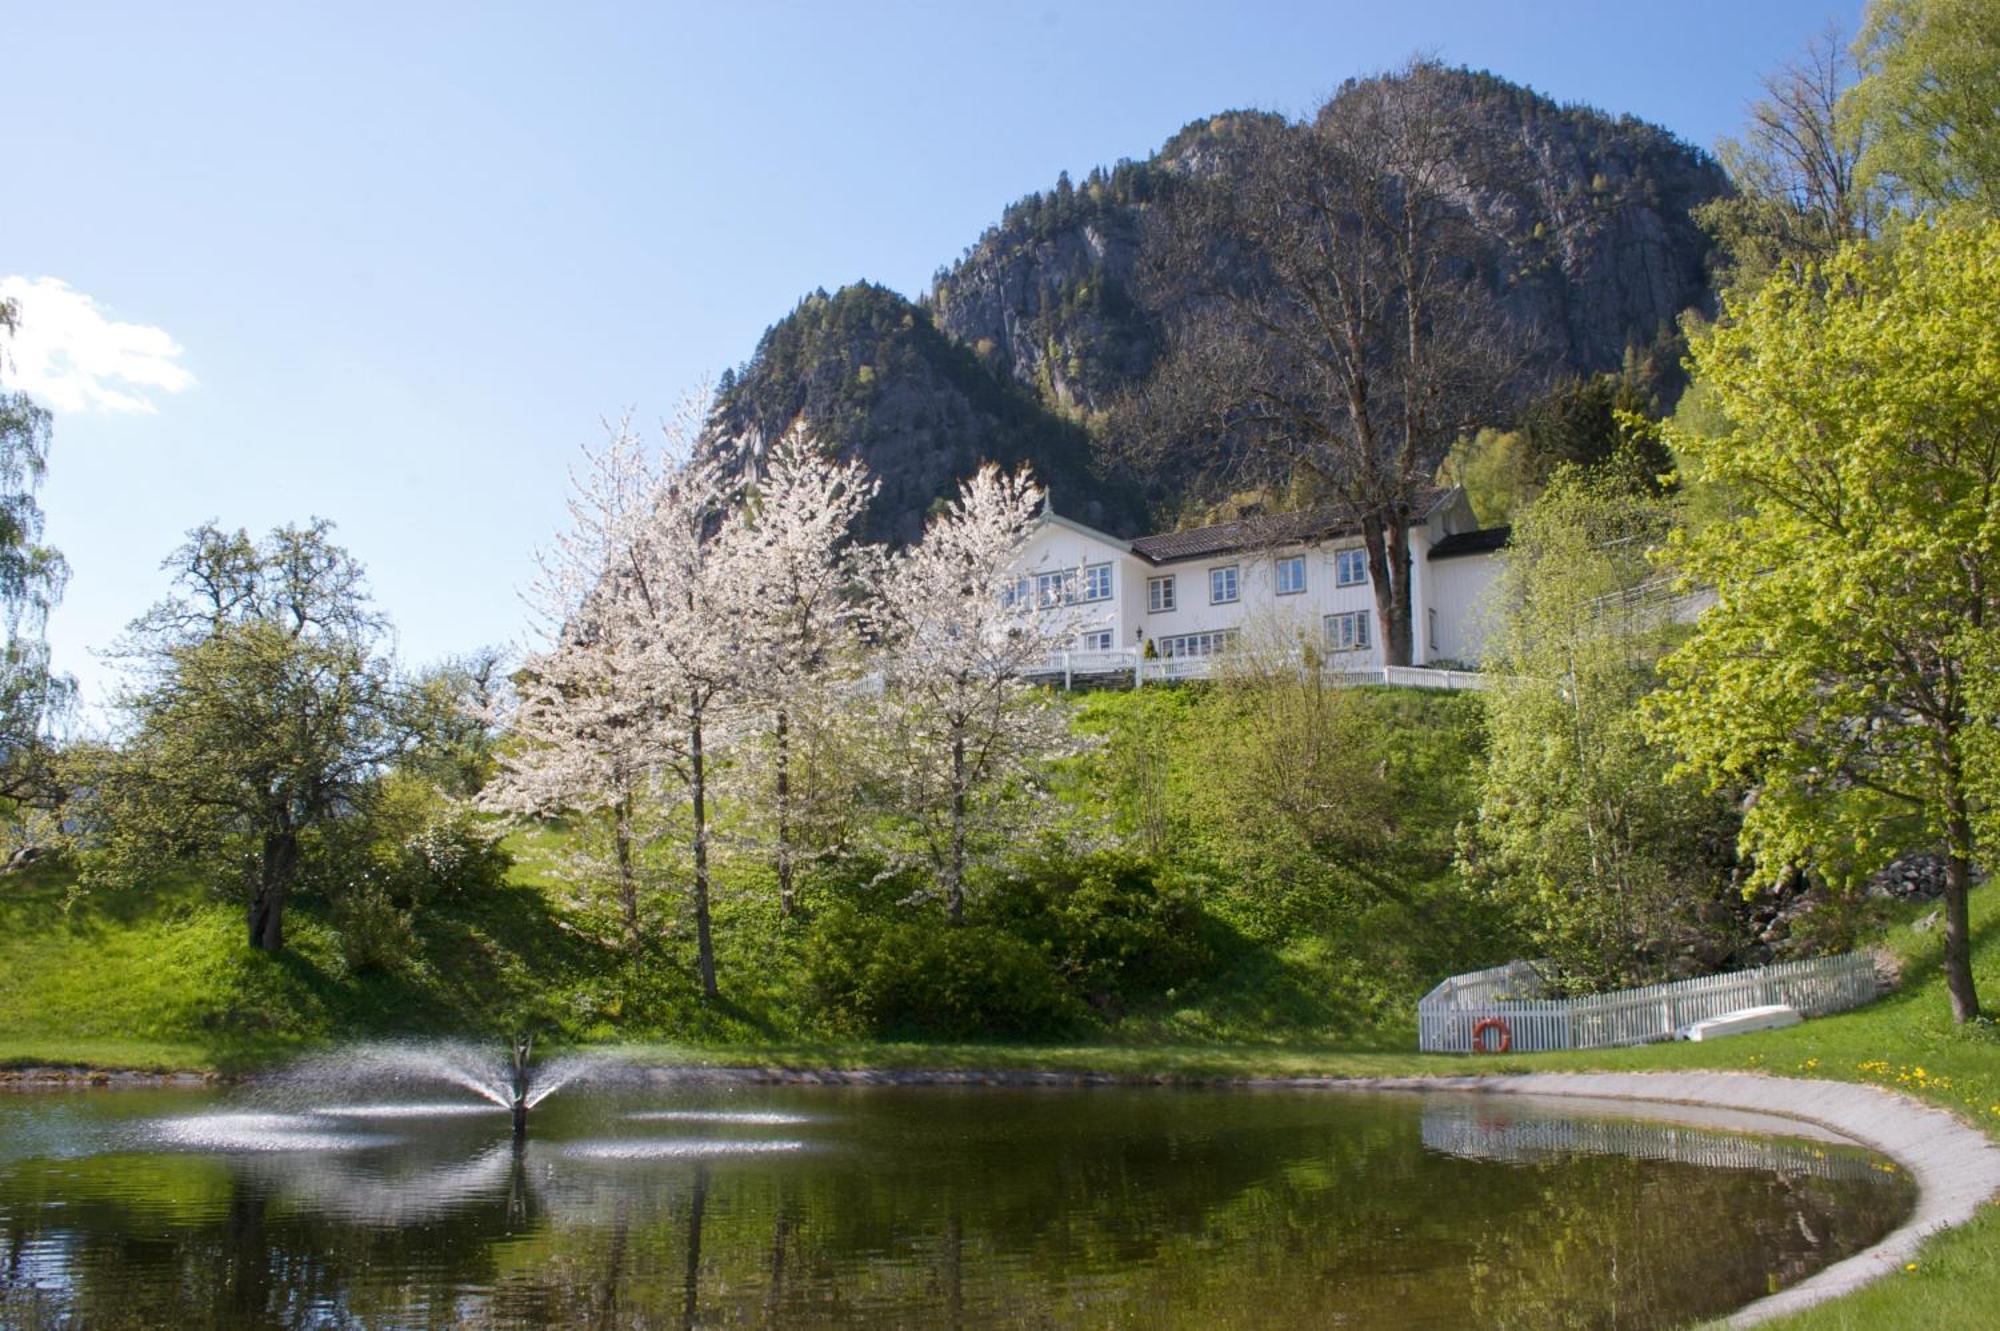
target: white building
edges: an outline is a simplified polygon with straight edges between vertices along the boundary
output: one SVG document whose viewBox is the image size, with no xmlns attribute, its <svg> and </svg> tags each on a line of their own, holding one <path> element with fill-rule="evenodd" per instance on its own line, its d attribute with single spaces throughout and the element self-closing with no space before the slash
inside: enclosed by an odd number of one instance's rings
<svg viewBox="0 0 2000 1331">
<path fill-rule="evenodd" d="M 1358 522 L 1330 510 L 1257 517 L 1186 531 L 1125 541 L 1048 511 L 1017 562 L 1018 575 L 1005 594 L 1016 602 L 1063 613 L 1074 630 L 1067 652 L 1050 664 L 1050 673 L 1101 675 L 1142 670 L 1147 678 L 1206 675 L 1208 659 L 1249 635 L 1288 640 L 1310 633 L 1336 669 L 1376 672 L 1383 669 L 1382 635 Z M 1461 489 L 1433 491 L 1410 533 L 1415 666 L 1471 666 L 1479 660 L 1485 596 L 1497 576 L 1507 528 L 1479 530 Z"/>
</svg>

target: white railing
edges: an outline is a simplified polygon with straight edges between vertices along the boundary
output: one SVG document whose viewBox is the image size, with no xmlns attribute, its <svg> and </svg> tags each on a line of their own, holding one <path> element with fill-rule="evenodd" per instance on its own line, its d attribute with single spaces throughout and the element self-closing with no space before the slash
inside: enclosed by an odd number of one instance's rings
<svg viewBox="0 0 2000 1331">
<path fill-rule="evenodd" d="M 1876 1160 L 1862 1151 L 1832 1149 L 1805 1141 L 1782 1141 L 1730 1132 L 1639 1120 L 1556 1117 L 1484 1103 L 1471 1111 L 1459 1106 L 1426 1106 L 1420 1132 L 1427 1149 L 1466 1158 L 1524 1164 L 1568 1154 L 1616 1155 L 1720 1168 L 1750 1169 L 1820 1177 L 1853 1179 L 1875 1177 Z"/>
<path fill-rule="evenodd" d="M 1079 683 L 1113 683 L 1130 686 L 1209 679 L 1215 676 L 1220 655 L 1160 657 L 1144 657 L 1134 648 L 1059 652 L 1029 671 L 1030 676 L 1073 688 Z M 1325 668 L 1329 678 L 1340 684 L 1377 685 L 1456 691 L 1487 689 L 1493 679 L 1477 671 L 1432 669 L 1425 667 L 1377 667 L 1362 669 Z"/>
<path fill-rule="evenodd" d="M 1775 964 L 1752 970 L 1569 999 L 1544 999 L 1538 975 L 1531 981 L 1519 970 L 1528 963 L 1447 979 L 1418 1003 L 1420 1049 L 1429 1052 L 1472 1052 L 1474 1027 L 1490 1019 L 1503 1023 L 1511 1051 L 1593 1049 L 1671 1039 L 1696 1022 L 1750 1007 L 1785 1003 L 1809 1018 L 1845 1010 L 1872 1000 L 1878 994 L 1874 961 L 1863 953 Z M 1499 1030 L 1492 1030 L 1484 1039 L 1489 1050 L 1498 1046 Z"/>
</svg>

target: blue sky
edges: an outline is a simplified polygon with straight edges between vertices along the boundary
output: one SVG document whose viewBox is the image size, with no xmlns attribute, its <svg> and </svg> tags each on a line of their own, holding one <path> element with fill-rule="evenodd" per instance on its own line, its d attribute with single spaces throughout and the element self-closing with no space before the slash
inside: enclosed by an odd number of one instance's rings
<svg viewBox="0 0 2000 1331">
<path fill-rule="evenodd" d="M 75 577 L 50 630 L 56 660 L 100 697 L 111 675 L 92 654 L 165 590 L 158 563 L 186 529 L 210 517 L 255 530 L 323 514 L 361 559 L 412 663 L 518 635 L 532 551 L 560 522 L 566 468 L 604 415 L 662 416 L 692 384 L 746 358 L 762 330 L 812 288 L 870 278 L 914 296 L 1017 196 L 1122 157 L 1143 157 L 1186 121 L 1234 106 L 1306 112 L 1339 83 L 1426 50 L 1572 100 L 1655 120 L 1703 147 L 1735 129 L 1760 77 L 1832 21 L 1853 32 L 1861 4 L 1815 0 L 1319 3 L 537 5 L 45 4 L 0 0 L 8 52 L 9 196 L 0 209 L 0 274 L 23 299 L 20 381 L 41 380 L 58 419 L 44 507 Z M 37 370 L 55 342 L 71 374 Z"/>
</svg>

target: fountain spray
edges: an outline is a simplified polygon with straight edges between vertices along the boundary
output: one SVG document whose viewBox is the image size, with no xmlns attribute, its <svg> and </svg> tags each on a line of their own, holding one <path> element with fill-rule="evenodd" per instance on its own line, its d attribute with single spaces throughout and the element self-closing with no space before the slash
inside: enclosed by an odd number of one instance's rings
<svg viewBox="0 0 2000 1331">
<path fill-rule="evenodd" d="M 517 1142 L 524 1139 L 526 1133 L 532 1036 L 520 1035 L 514 1041 L 511 1107 L 513 1135 Z"/>
</svg>

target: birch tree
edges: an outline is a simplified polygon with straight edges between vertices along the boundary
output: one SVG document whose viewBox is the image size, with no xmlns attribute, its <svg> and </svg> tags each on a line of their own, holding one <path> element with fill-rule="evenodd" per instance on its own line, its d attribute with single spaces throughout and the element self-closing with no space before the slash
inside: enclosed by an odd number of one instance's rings
<svg viewBox="0 0 2000 1331">
<path fill-rule="evenodd" d="M 902 809 L 916 821 L 954 925 L 964 918 L 965 876 L 974 834 L 998 805 L 1003 786 L 1024 776 L 1065 741 L 1063 713 L 1027 677 L 1068 634 L 1067 617 L 1059 607 L 1039 608 L 1010 593 L 1014 566 L 1034 527 L 1043 492 L 1024 471 L 1009 476 L 990 464 L 962 485 L 958 498 L 931 520 L 921 541 L 888 562 L 877 620 L 889 648 L 886 683 L 888 775 Z"/>
<path fill-rule="evenodd" d="M 831 723 L 838 689 L 855 681 L 864 593 L 879 552 L 851 542 L 853 528 L 878 488 L 861 464 L 829 459 L 801 427 L 793 427 L 768 454 L 763 472 L 730 535 L 739 579 L 743 677 L 750 705 L 766 733 L 773 841 L 772 856 L 782 918 L 796 912 L 795 876 L 804 826 L 823 822 L 828 795 L 817 769 L 809 768 L 802 785 L 796 757 L 802 743 L 809 754 Z"/>
<path fill-rule="evenodd" d="M 1729 894 L 1736 823 L 1729 791 L 1704 792 L 1695 782 L 1668 779 L 1675 754 L 1646 734 L 1638 711 L 1657 683 L 1655 665 L 1682 630 L 1653 558 L 1676 516 L 1671 503 L 1603 472 L 1563 468 L 1517 522 L 1493 605 L 1498 613 L 1485 649 L 1494 684 L 1487 694 L 1488 759 L 1481 783 L 1479 815 L 1461 847 L 1468 874 L 1510 905 L 1567 983 L 1588 989 L 1652 982 L 1686 959 L 1710 966 L 1726 959 L 1734 940 Z"/>
</svg>

